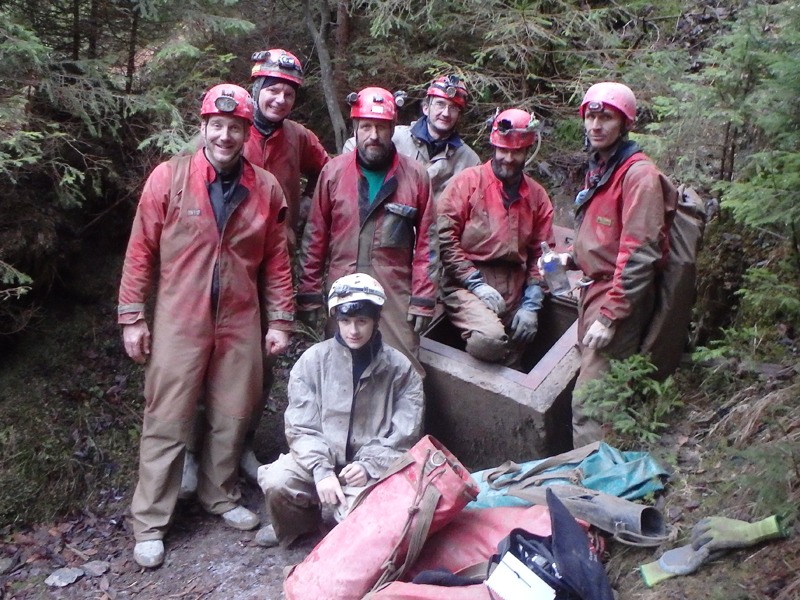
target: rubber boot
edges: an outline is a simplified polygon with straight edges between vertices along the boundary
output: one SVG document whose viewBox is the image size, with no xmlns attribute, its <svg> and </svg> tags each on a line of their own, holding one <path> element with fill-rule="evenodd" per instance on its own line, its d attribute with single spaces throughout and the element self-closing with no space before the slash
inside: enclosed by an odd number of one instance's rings
<svg viewBox="0 0 800 600">
<path fill-rule="evenodd" d="M 178 497 L 181 500 L 188 500 L 196 494 L 198 483 L 198 463 L 196 454 L 187 450 L 184 461 L 182 477 L 180 491 Z"/>
<path fill-rule="evenodd" d="M 562 485 L 552 485 L 538 488 L 509 489 L 508 495 L 519 497 L 536 504 L 546 504 L 545 492 L 548 488 L 560 499 L 574 517 L 585 521 L 614 536 L 616 540 L 629 545 L 650 547 L 659 545 L 668 539 L 662 514 L 655 507 L 638 504 L 618 497 L 578 486 Z"/>
<path fill-rule="evenodd" d="M 245 445 L 240 458 L 239 466 L 241 474 L 245 476 L 246 479 L 252 483 L 257 484 L 258 479 L 257 472 L 262 463 L 256 458 L 252 445 L 252 436 L 249 434 L 245 441 Z"/>
</svg>

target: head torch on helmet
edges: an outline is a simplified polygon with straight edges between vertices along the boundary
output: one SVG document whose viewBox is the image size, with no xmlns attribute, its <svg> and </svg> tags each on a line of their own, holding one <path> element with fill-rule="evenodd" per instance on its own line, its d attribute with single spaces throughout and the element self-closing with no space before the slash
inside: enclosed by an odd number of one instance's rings
<svg viewBox="0 0 800 600">
<path fill-rule="evenodd" d="M 608 109 L 614 109 L 625 117 L 626 127 L 630 128 L 635 123 L 637 106 L 635 96 L 630 88 L 623 84 L 615 82 L 601 82 L 591 86 L 584 96 L 578 112 L 583 119 L 587 112 L 596 112 Z"/>
<path fill-rule="evenodd" d="M 346 100 L 350 108 L 350 118 L 355 119 L 362 118 L 395 121 L 397 116 L 397 108 L 405 105 L 406 95 L 405 91 L 398 91 L 393 94 L 386 89 L 375 87 L 368 87 L 357 93 L 352 92 L 347 95 Z"/>
<path fill-rule="evenodd" d="M 284 69 L 297 71 L 297 72 L 302 74 L 302 69 L 295 58 L 287 53 L 283 53 L 273 56 L 276 52 L 268 50 L 255 52 L 251 57 L 251 61 L 255 62 L 272 64 Z"/>
<path fill-rule="evenodd" d="M 286 50 L 279 48 L 265 50 L 254 52 L 251 56 L 251 60 L 254 64 L 251 70 L 251 79 L 255 79 L 259 77 L 274 77 L 285 80 L 301 86 L 303 82 L 303 71 L 302 64 L 296 56 Z"/>
<path fill-rule="evenodd" d="M 431 83 L 427 91 L 427 96 L 431 96 L 443 98 L 450 100 L 456 104 L 461 109 L 465 108 L 468 95 L 466 87 L 458 75 L 451 74 L 437 78 Z"/>
<path fill-rule="evenodd" d="M 434 81 L 431 85 L 435 88 L 442 90 L 449 99 L 455 97 L 459 90 L 460 79 L 455 75 L 449 75 L 440 80 Z M 463 84 L 461 86 L 463 89 Z"/>
<path fill-rule="evenodd" d="M 203 96 L 200 113 L 202 117 L 209 117 L 217 115 L 233 116 L 242 118 L 252 122 L 253 118 L 254 105 L 252 99 L 247 91 L 240 87 L 232 84 L 219 84 L 208 90 Z"/>
<path fill-rule="evenodd" d="M 385 301 L 386 297 L 382 289 L 367 285 L 356 285 L 345 283 L 334 283 L 334 284 L 329 293 L 329 299 L 338 298 L 344 298 L 349 297 L 355 294 L 366 294 Z"/>
<path fill-rule="evenodd" d="M 224 113 L 233 113 L 238 105 L 238 103 L 232 95 L 226 95 L 226 92 L 223 92 L 223 94 L 216 98 L 214 102 L 215 107 L 220 111 Z"/>
<path fill-rule="evenodd" d="M 529 113 L 520 109 L 509 109 L 502 112 L 498 109 L 492 121 L 492 126 L 490 134 L 490 142 L 493 146 L 510 149 L 518 149 L 533 145 L 536 141 L 540 124 L 533 113 Z"/>
<path fill-rule="evenodd" d="M 329 313 L 332 317 L 336 308 L 341 305 L 362 301 L 368 302 L 377 307 L 381 307 L 385 303 L 386 295 L 380 283 L 372 277 L 363 273 L 355 273 L 338 278 L 332 285 L 328 295 L 328 305 Z"/>
</svg>

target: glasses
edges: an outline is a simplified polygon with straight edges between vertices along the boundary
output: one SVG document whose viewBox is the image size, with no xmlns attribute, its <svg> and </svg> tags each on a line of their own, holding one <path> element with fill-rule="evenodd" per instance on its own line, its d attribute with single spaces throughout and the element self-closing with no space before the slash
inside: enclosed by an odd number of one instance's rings
<svg viewBox="0 0 800 600">
<path fill-rule="evenodd" d="M 268 51 L 259 51 L 252 54 L 251 59 L 254 62 L 265 63 L 269 66 L 277 66 L 279 69 L 292 70 L 302 73 L 302 67 L 291 56 L 284 54 L 275 57 Z"/>
<path fill-rule="evenodd" d="M 434 111 L 439 112 L 452 112 L 456 114 L 460 113 L 461 109 L 456 105 L 450 102 L 442 100 L 435 100 L 431 102 L 431 107 Z"/>
<path fill-rule="evenodd" d="M 225 95 L 224 94 L 215 99 L 214 104 L 217 109 L 218 110 L 225 113 L 230 113 L 234 112 L 238 105 L 238 103 L 233 97 Z"/>
</svg>

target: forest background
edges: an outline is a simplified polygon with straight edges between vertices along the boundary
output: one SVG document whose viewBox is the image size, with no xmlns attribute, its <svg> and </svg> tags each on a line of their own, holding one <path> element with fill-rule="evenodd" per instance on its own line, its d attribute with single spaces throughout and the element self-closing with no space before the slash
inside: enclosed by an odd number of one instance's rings
<svg viewBox="0 0 800 600">
<path fill-rule="evenodd" d="M 0 535 L 8 536 L 34 523 L 62 517 L 104 498 L 124 496 L 133 477 L 141 407 L 141 371 L 123 361 L 113 315 L 121 259 L 141 185 L 152 167 L 182 148 L 197 133 L 199 97 L 208 86 L 223 80 L 247 86 L 252 51 L 280 46 L 296 53 L 306 65 L 306 79 L 292 117 L 315 131 L 333 154 L 348 136 L 344 96 L 369 84 L 407 91 L 412 102 L 400 115 L 405 123 L 416 117 L 427 82 L 439 73 L 454 72 L 464 79 L 473 96 L 461 122 L 462 136 L 488 159 L 486 121 L 499 106 L 532 109 L 543 121 L 543 144 L 530 169 L 560 205 L 559 223 L 570 226 L 569 201 L 580 187 L 585 158 L 577 107 L 587 87 L 598 80 L 620 80 L 636 91 L 640 111 L 634 137 L 676 183 L 686 183 L 719 202 L 720 212 L 706 230 L 692 337 L 693 359 L 666 392 L 638 372 L 611 381 L 613 393 L 648 399 L 655 406 L 646 420 L 619 413 L 618 445 L 649 449 L 688 420 L 700 428 L 674 439 L 666 457 L 679 464 L 688 452 L 699 461 L 672 483 L 685 494 L 689 478 L 719 467 L 721 487 L 703 484 L 703 512 L 753 519 L 778 512 L 794 525 L 800 503 L 800 424 L 797 335 L 800 322 L 800 4 L 796 1 L 702 0 L 681 1 L 313 0 L 298 1 L 212 0 L 5 0 L 0 6 L 0 472 Z M 800 592 L 797 550 L 782 561 L 795 567 L 765 598 Z"/>
</svg>

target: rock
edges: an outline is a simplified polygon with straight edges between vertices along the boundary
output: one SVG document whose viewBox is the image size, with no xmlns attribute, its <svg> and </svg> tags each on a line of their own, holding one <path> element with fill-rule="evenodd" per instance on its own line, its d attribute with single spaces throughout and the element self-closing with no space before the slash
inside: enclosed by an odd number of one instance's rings
<svg viewBox="0 0 800 600">
<path fill-rule="evenodd" d="M 64 587 L 72 584 L 85 574 L 82 568 L 62 568 L 55 571 L 45 580 L 45 584 L 52 587 Z"/>
<path fill-rule="evenodd" d="M 82 566 L 82 568 L 86 575 L 93 577 L 97 577 L 101 576 L 109 570 L 110 566 L 108 562 L 96 560 L 87 563 Z"/>
<path fill-rule="evenodd" d="M 15 556 L 0 558 L 0 575 L 5 575 L 11 572 L 15 568 L 19 561 L 19 555 L 13 555 Z"/>
</svg>

